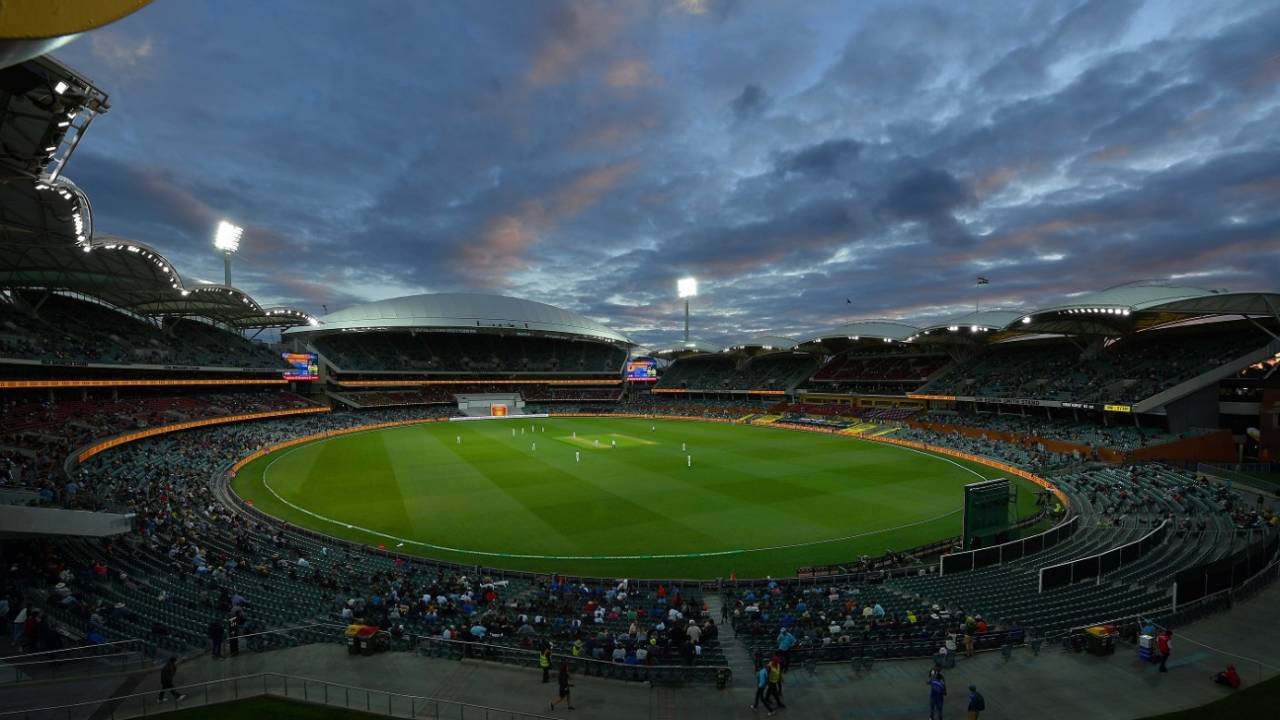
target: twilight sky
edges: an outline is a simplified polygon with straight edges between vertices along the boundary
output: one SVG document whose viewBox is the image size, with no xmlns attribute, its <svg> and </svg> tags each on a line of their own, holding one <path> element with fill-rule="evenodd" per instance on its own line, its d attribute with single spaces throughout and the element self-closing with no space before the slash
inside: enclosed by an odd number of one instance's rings
<svg viewBox="0 0 1280 720">
<path fill-rule="evenodd" d="M 1032 308 L 1065 294 L 1151 279 L 1215 288 L 1280 290 L 1280 1 L 993 0 L 979 3 L 726 0 L 367 2 L 163 1 L 76 41 L 57 54 L 110 92 L 113 110 L 95 122 L 66 171 L 94 202 L 96 230 L 154 244 L 190 278 L 221 281 L 221 261 L 209 244 L 218 218 L 228 217 L 247 227 L 235 283 L 265 302 L 294 304 L 314 312 L 403 294 L 463 290 L 518 295 L 582 312 L 650 344 L 673 337 L 683 321 L 674 280 L 689 273 L 702 281 L 694 312 L 695 334 L 716 338 L 761 332 L 796 334 L 860 318 L 938 319 L 973 309 L 978 274 L 992 281 L 980 290 L 983 306 Z"/>
</svg>

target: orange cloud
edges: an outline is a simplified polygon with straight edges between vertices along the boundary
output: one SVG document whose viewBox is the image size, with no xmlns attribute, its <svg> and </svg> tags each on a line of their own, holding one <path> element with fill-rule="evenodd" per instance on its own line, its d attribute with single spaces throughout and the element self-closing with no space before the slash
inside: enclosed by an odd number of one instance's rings
<svg viewBox="0 0 1280 720">
<path fill-rule="evenodd" d="M 607 83 L 614 88 L 623 89 L 629 89 L 654 84 L 656 80 L 647 61 L 635 59 L 618 61 L 612 64 L 608 69 L 605 76 Z"/>
<path fill-rule="evenodd" d="M 538 87 L 560 83 L 581 66 L 589 54 L 607 46 L 623 23 L 622 15 L 611 8 L 598 3 L 581 3 L 565 6 L 563 17 L 558 18 L 560 26 L 550 39 L 537 51 L 526 79 L 529 85 Z"/>
<path fill-rule="evenodd" d="M 497 287 L 505 284 L 509 275 L 530 266 L 525 254 L 546 233 L 551 231 L 561 223 L 580 214 L 594 205 L 622 178 L 634 171 L 638 165 L 638 161 L 629 161 L 590 170 L 577 176 L 565 185 L 543 197 L 525 201 L 513 212 L 506 213 L 487 221 L 478 239 L 462 246 L 460 260 L 464 271 L 478 286 Z"/>
</svg>

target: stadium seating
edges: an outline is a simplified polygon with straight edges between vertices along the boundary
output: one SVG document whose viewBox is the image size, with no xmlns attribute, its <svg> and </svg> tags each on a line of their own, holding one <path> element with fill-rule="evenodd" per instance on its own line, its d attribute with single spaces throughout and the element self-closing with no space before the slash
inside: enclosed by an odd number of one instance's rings
<svg viewBox="0 0 1280 720">
<path fill-rule="evenodd" d="M 429 404 L 453 404 L 457 394 L 467 394 L 517 392 L 528 402 L 600 402 L 617 401 L 622 392 L 622 387 L 617 385 L 605 387 L 577 386 L 554 386 L 542 383 L 522 384 L 482 383 L 467 383 L 454 385 L 429 386 L 423 389 L 388 391 L 353 391 L 331 392 L 332 396 L 349 406 L 361 408 Z"/>
<path fill-rule="evenodd" d="M 817 362 L 811 355 L 800 353 L 773 353 L 754 357 L 744 361 L 737 357 L 725 355 L 697 355 L 679 359 L 660 377 L 655 389 L 683 389 L 706 392 L 764 390 L 791 390 L 813 372 Z"/>
<path fill-rule="evenodd" d="M 1033 397 L 1042 399 L 1099 402 L 1137 402 L 1264 346 L 1270 338 L 1257 328 L 1238 326 L 1194 332 L 1167 331 L 1136 335 L 1088 354 L 1074 344 L 1062 341 L 1000 343 L 954 367 L 921 388 L 920 392 L 987 397 Z"/>
<path fill-rule="evenodd" d="M 832 356 L 803 386 L 814 392 L 900 394 L 917 389 L 924 381 L 950 363 L 948 355 L 924 353 L 911 346 L 890 345 L 873 350 L 859 347 Z"/>
<path fill-rule="evenodd" d="M 1157 445 L 1196 435 L 1203 431 L 1190 430 L 1178 435 L 1154 428 L 1129 425 L 1116 425 L 1106 426 L 1063 418 L 1032 417 L 1013 414 L 934 412 L 915 418 L 922 422 L 952 425 L 1031 435 L 1043 438 L 1126 451 Z"/>
<path fill-rule="evenodd" d="M 620 372 L 627 355 L 625 350 L 609 344 L 515 335 L 403 332 L 384 333 L 371 332 L 346 335 L 329 335 L 316 338 L 314 343 L 319 353 L 344 371 L 405 371 L 471 373 L 599 373 Z"/>
<path fill-rule="evenodd" d="M 149 396 L 121 399 L 7 402 L 0 406 L 0 466 L 9 486 L 31 488 L 40 492 L 43 502 L 54 502 L 74 507 L 95 507 L 90 494 L 76 495 L 77 483 L 71 483 L 70 490 L 58 481 L 63 460 L 74 450 L 93 440 L 147 427 L 191 420 L 312 406 L 310 402 L 292 393 L 276 391 L 235 393 L 207 393 L 179 396 Z"/>
<path fill-rule="evenodd" d="M 39 308 L 36 316 L 22 310 L 14 303 L 0 303 L 0 358 L 33 359 L 56 365 L 92 363 L 166 365 L 278 369 L 284 366 L 279 354 L 262 344 L 252 342 L 235 333 L 195 320 L 170 321 L 160 328 L 101 304 L 60 294 L 19 293 L 27 306 Z"/>
</svg>

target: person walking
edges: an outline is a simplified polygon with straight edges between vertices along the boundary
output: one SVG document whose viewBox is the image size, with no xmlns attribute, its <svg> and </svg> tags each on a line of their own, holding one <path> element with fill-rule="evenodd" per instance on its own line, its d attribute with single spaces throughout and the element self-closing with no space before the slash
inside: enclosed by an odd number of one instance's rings
<svg viewBox="0 0 1280 720">
<path fill-rule="evenodd" d="M 943 716 L 943 704 L 946 693 L 946 688 L 944 680 L 939 674 L 929 681 L 930 695 L 930 720 L 942 720 Z"/>
<path fill-rule="evenodd" d="M 1160 654 L 1160 660 L 1158 672 L 1167 673 L 1166 664 L 1171 654 L 1172 646 L 1172 638 L 1173 632 L 1170 630 L 1166 630 L 1157 637 L 1157 649 Z"/>
<path fill-rule="evenodd" d="M 753 710 L 758 709 L 758 706 L 762 701 L 771 717 L 774 708 L 766 692 L 768 685 L 768 669 L 765 665 L 760 665 L 756 673 L 757 689 L 753 703 L 749 707 Z"/>
<path fill-rule="evenodd" d="M 539 653 L 538 661 L 542 671 L 542 683 L 546 684 L 549 683 L 549 677 L 551 662 L 551 648 L 545 641 Z"/>
<path fill-rule="evenodd" d="M 166 691 L 174 698 L 175 702 L 181 701 L 187 695 L 177 692 L 174 688 L 174 681 L 176 673 L 176 656 L 170 656 L 162 668 L 160 677 L 161 681 L 161 689 L 156 702 L 164 702 L 167 700 Z"/>
<path fill-rule="evenodd" d="M 967 711 L 967 720 L 978 720 L 981 712 L 985 711 L 985 700 L 981 693 L 978 692 L 975 685 L 970 684 L 969 689 L 969 695 Z"/>
<path fill-rule="evenodd" d="M 222 643 L 224 635 L 224 629 L 220 620 L 215 619 L 210 622 L 207 630 L 207 634 L 211 642 L 212 654 L 213 659 L 222 659 Z"/>
<path fill-rule="evenodd" d="M 574 710 L 571 699 L 570 689 L 573 685 L 570 682 L 570 676 L 567 661 L 562 660 L 558 676 L 558 697 L 552 700 L 550 704 L 550 709 L 554 711 L 558 703 L 565 702 L 570 710 Z"/>
<path fill-rule="evenodd" d="M 767 679 L 766 698 L 772 698 L 776 701 L 778 710 L 786 707 L 782 698 L 782 682 L 781 659 L 776 655 L 774 655 L 767 666 Z"/>
</svg>

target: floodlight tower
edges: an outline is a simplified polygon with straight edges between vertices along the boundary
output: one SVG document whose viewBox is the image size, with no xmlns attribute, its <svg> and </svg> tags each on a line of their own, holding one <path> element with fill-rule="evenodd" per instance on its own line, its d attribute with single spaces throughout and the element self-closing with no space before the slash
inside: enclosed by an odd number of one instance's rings
<svg viewBox="0 0 1280 720">
<path fill-rule="evenodd" d="M 689 329 L 690 303 L 689 298 L 693 297 L 697 295 L 697 279 L 692 277 L 680 278 L 677 282 L 678 296 L 685 301 L 684 341 L 689 342 Z"/>
<path fill-rule="evenodd" d="M 224 255 L 224 285 L 231 287 L 231 256 L 238 251 L 243 228 L 224 220 L 219 222 L 214 241 L 215 248 L 222 251 Z"/>
</svg>

